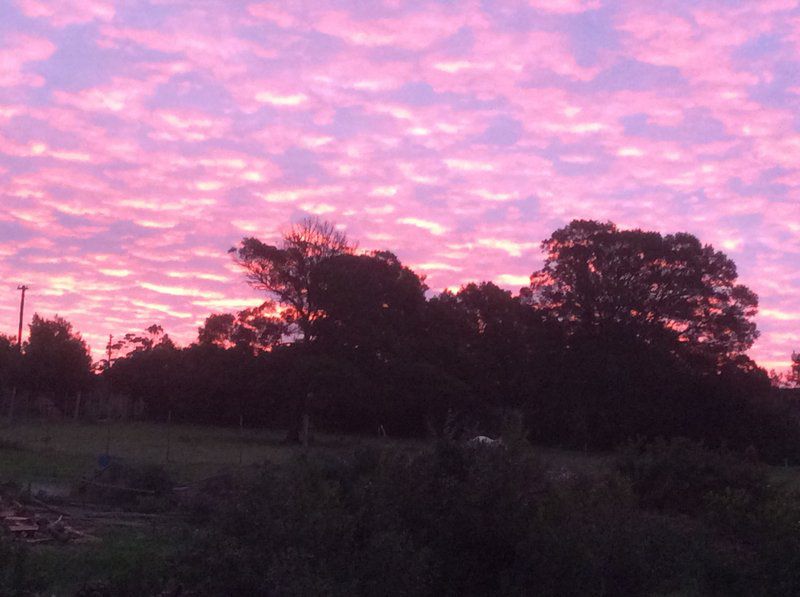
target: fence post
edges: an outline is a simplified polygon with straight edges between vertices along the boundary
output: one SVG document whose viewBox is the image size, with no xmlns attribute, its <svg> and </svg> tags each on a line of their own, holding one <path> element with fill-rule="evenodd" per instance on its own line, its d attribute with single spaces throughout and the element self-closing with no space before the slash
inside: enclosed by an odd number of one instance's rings
<svg viewBox="0 0 800 597">
<path fill-rule="evenodd" d="M 239 421 L 239 466 L 242 467 L 243 457 L 243 445 L 244 441 L 243 432 L 243 416 L 240 412 Z"/>
</svg>

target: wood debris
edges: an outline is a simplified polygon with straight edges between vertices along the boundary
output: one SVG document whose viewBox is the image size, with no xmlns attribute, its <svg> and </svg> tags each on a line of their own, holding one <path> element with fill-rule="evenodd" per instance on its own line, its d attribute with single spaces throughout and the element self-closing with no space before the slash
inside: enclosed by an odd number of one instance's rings
<svg viewBox="0 0 800 597">
<path fill-rule="evenodd" d="M 64 543 L 94 541 L 98 538 L 69 524 L 65 519 L 69 515 L 36 500 L 32 505 L 23 504 L 16 500 L 0 495 L 0 528 L 11 534 L 15 539 L 32 544 L 36 544 L 56 541 Z"/>
</svg>

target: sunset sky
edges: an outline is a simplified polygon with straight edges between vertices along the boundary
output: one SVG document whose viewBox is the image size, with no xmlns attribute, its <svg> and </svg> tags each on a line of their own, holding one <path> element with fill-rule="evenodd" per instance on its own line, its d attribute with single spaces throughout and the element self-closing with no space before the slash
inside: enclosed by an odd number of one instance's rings
<svg viewBox="0 0 800 597">
<path fill-rule="evenodd" d="M 207 314 L 237 310 L 261 302 L 225 252 L 245 235 L 273 241 L 290 222 L 315 214 L 339 224 L 366 249 L 389 248 L 426 278 L 433 292 L 474 280 L 492 280 L 516 292 L 542 264 L 540 241 L 574 218 L 610 219 L 622 227 L 690 232 L 731 256 L 739 266 L 740 280 L 759 293 L 761 338 L 751 353 L 765 368 L 784 367 L 800 342 L 800 7 L 798 0 L 651 1 L 569 0 L 400 2 L 372 0 L 251 3 L 215 0 L 0 0 L 0 331 L 16 334 L 19 283 L 30 284 L 26 314 L 62 315 L 72 322 L 99 356 L 108 339 L 159 322 L 179 343 L 189 343 Z"/>
</svg>

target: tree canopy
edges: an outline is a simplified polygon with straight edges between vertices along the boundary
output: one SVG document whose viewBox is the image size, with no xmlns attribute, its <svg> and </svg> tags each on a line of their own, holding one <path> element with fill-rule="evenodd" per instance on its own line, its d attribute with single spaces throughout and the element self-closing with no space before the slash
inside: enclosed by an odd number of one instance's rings
<svg viewBox="0 0 800 597">
<path fill-rule="evenodd" d="M 78 333 L 73 332 L 72 324 L 57 315 L 52 319 L 45 319 L 34 313 L 29 329 L 29 338 L 24 347 L 25 358 L 24 365 L 29 385 L 33 391 L 52 393 L 61 404 L 69 396 L 89 386 L 91 375 L 91 358 L 87 345 Z"/>
<path fill-rule="evenodd" d="M 286 330 L 286 322 L 274 312 L 274 304 L 268 301 L 259 306 L 243 310 L 234 315 L 233 313 L 213 314 L 207 317 L 203 325 L 198 330 L 198 344 L 203 345 L 211 345 L 223 348 L 229 348 L 233 347 L 255 353 L 270 349 L 280 343 Z"/>
<path fill-rule="evenodd" d="M 315 324 L 315 336 L 329 345 L 354 352 L 368 353 L 375 358 L 387 358 L 389 354 L 401 350 L 400 344 L 408 341 L 418 330 L 425 305 L 426 287 L 422 278 L 401 263 L 394 254 L 385 250 L 362 255 L 346 254 L 337 255 L 322 262 L 315 267 L 310 278 L 309 302 L 313 311 L 318 314 Z"/>
<path fill-rule="evenodd" d="M 264 292 L 281 307 L 280 316 L 286 327 L 286 333 L 309 341 L 313 335 L 312 324 L 317 315 L 309 303 L 309 294 L 312 272 L 317 265 L 334 256 L 352 253 L 354 248 L 344 233 L 336 229 L 332 224 L 316 219 L 307 219 L 290 228 L 283 236 L 279 245 L 270 245 L 252 237 L 244 238 L 239 246 L 231 249 L 237 264 L 241 266 L 252 286 Z"/>
<path fill-rule="evenodd" d="M 611 325 L 630 327 L 640 338 L 652 340 L 668 337 L 694 351 L 708 356 L 719 362 L 742 353 L 752 346 L 759 333 L 752 318 L 757 312 L 758 298 L 753 291 L 737 282 L 737 271 L 734 262 L 721 252 L 685 233 L 667 235 L 639 230 L 619 230 L 613 223 L 582 220 L 576 220 L 556 231 L 542 243 L 547 256 L 543 268 L 533 273 L 526 297 L 532 304 L 547 311 L 572 329 L 602 330 Z"/>
<path fill-rule="evenodd" d="M 800 387 L 800 352 L 794 351 L 791 356 L 791 364 L 790 369 L 788 375 L 789 382 L 796 387 Z"/>
</svg>

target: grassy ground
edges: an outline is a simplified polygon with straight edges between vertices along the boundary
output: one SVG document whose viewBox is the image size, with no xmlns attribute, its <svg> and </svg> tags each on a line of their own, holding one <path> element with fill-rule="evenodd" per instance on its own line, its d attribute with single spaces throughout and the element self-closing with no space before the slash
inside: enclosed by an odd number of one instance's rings
<svg viewBox="0 0 800 597">
<path fill-rule="evenodd" d="M 106 534 L 100 543 L 74 545 L 62 544 L 39 546 L 27 555 L 23 575 L 28 587 L 35 587 L 36 595 L 69 596 L 79 594 L 120 594 L 122 585 L 126 594 L 151 595 L 154 584 L 170 576 L 170 559 L 180 547 L 179 541 L 183 540 L 180 529 L 171 528 L 157 530 L 123 529 Z M 107 593 L 92 593 L 86 591 L 88 587 L 98 588 L 98 579 L 103 579 L 100 585 Z"/>
<path fill-rule="evenodd" d="M 107 451 L 110 455 L 133 463 L 162 465 L 179 481 L 186 482 L 213 475 L 240 465 L 246 466 L 266 461 L 280 462 L 290 458 L 303 448 L 283 443 L 285 432 L 266 430 L 240 430 L 228 428 L 148 423 L 121 423 L 99 424 L 60 422 L 26 421 L 0 427 L 0 482 L 35 483 L 67 483 L 97 468 L 99 456 Z M 315 434 L 309 451 L 348 452 L 358 445 L 379 445 L 388 441 L 381 439 Z M 423 447 L 425 442 L 409 440 L 391 440 L 392 446 Z"/>
<path fill-rule="evenodd" d="M 188 482 L 264 461 L 280 463 L 298 454 L 303 448 L 283 443 L 284 432 L 269 430 L 243 430 L 226 428 L 146 423 L 89 424 L 70 422 L 21 421 L 14 424 L 0 426 L 0 484 L 12 482 L 24 487 L 29 484 L 35 493 L 37 488 L 69 490 L 79 478 L 90 474 L 98 468 L 98 457 L 108 449 L 111 456 L 137 464 L 155 464 L 164 466 L 178 482 Z M 87 544 L 47 544 L 30 550 L 24 573 L 35 581 L 44 595 L 72 595 L 92 579 L 139 578 L 143 584 L 161 576 L 169 577 L 169 556 L 181 548 L 184 536 L 193 530 L 176 518 L 174 525 L 95 530 L 101 541 Z M 553 473 L 595 473 L 609 470 L 614 456 L 545 448 L 533 448 Z M 345 455 L 358 446 L 390 446 L 413 450 L 425 449 L 431 442 L 423 440 L 384 440 L 376 438 L 316 434 L 308 451 Z M 800 467 L 774 467 L 773 479 L 800 489 Z M 132 589 L 131 594 L 149 594 L 147 586 Z"/>
<path fill-rule="evenodd" d="M 284 443 L 285 432 L 268 430 L 241 430 L 228 428 L 146 423 L 124 423 L 98 424 L 33 420 L 0 425 L 0 484 L 11 483 L 31 491 L 67 496 L 80 478 L 89 476 L 99 468 L 99 456 L 107 451 L 111 456 L 137 465 L 152 464 L 163 466 L 177 483 L 189 482 L 265 461 L 280 463 L 297 455 L 304 448 Z M 25 577 L 44 595 L 72 595 L 92 579 L 103 578 L 113 583 L 115 578 L 141 578 L 143 583 L 151 581 L 162 573 L 168 578 L 168 555 L 179 549 L 182 534 L 190 531 L 179 518 L 165 529 L 163 525 L 117 529 L 95 528 L 91 532 L 100 537 L 101 542 L 81 544 L 45 544 L 29 550 L 23 568 Z M 424 448 L 428 442 L 316 434 L 307 451 L 346 454 L 359 445 L 390 445 L 411 449 Z M 127 594 L 150 594 L 144 584 L 140 589 L 127 587 Z"/>
<path fill-rule="evenodd" d="M 236 468 L 268 461 L 278 463 L 291 458 L 304 449 L 300 446 L 284 444 L 284 431 L 256 429 L 240 430 L 232 428 L 137 422 L 129 423 L 74 423 L 70 421 L 52 422 L 35 420 L 0 425 L 0 482 L 67 485 L 98 468 L 98 457 L 108 451 L 110 455 L 137 464 L 157 464 L 163 466 L 178 482 L 189 482 Z M 421 449 L 431 443 L 425 440 L 404 440 L 325 434 L 316 433 L 308 451 L 346 454 L 358 446 L 390 446 L 411 449 Z M 585 473 L 607 470 L 612 460 L 612 455 L 561 450 L 552 448 L 535 448 L 536 453 L 552 470 Z M 800 467 L 773 467 L 775 482 L 789 483 L 800 489 Z"/>
</svg>

